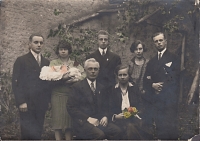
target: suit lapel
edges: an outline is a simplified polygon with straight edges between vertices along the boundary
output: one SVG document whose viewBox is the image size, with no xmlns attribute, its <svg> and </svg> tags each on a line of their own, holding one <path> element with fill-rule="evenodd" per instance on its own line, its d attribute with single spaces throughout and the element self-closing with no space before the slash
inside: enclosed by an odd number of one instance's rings
<svg viewBox="0 0 200 141">
<path fill-rule="evenodd" d="M 96 86 L 95 95 L 97 96 L 98 106 L 101 106 L 102 99 L 102 95 L 100 90 L 101 88 L 99 83 L 97 82 L 96 81 Z"/>
<path fill-rule="evenodd" d="M 168 63 L 168 54 L 167 56 L 168 52 L 167 50 L 166 50 L 160 60 L 158 60 L 158 56 L 157 54 L 154 58 L 155 66 L 154 70 L 155 68 L 155 71 L 160 69 L 162 66 L 163 68 L 163 66 L 167 61 Z"/>
<path fill-rule="evenodd" d="M 28 60 L 29 64 L 32 64 L 30 65 L 37 69 L 40 70 L 40 68 L 35 58 L 34 57 L 30 51 L 28 54 L 27 62 Z"/>
<path fill-rule="evenodd" d="M 101 65 L 104 61 L 105 66 L 108 66 L 113 58 L 113 56 L 109 50 L 108 49 L 104 57 L 100 54 L 99 50 L 97 49 L 95 53 L 97 60 Z"/>
<path fill-rule="evenodd" d="M 106 62 L 105 66 L 108 66 L 113 58 L 113 56 L 110 51 L 111 50 L 107 50 L 105 57 L 104 55 Z"/>
<path fill-rule="evenodd" d="M 121 91 L 120 87 L 117 88 L 115 88 L 116 97 L 118 102 L 118 104 L 120 107 L 121 110 L 122 98 Z"/>
<path fill-rule="evenodd" d="M 90 102 L 88 103 L 93 103 L 93 95 L 92 97 L 93 93 L 87 81 L 87 79 L 84 79 L 82 83 L 83 94 L 87 97 L 85 98 Z"/>
<path fill-rule="evenodd" d="M 45 60 L 45 59 L 41 54 L 41 63 L 40 67 L 42 67 L 46 65 Z"/>
</svg>

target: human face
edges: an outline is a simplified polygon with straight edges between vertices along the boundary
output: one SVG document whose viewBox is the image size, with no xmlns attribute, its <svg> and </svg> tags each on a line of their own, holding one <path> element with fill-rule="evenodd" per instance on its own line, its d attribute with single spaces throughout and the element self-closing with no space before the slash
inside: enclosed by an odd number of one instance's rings
<svg viewBox="0 0 200 141">
<path fill-rule="evenodd" d="M 43 38 L 39 36 L 33 36 L 32 41 L 29 42 L 29 46 L 31 50 L 32 49 L 35 53 L 39 54 L 41 52 L 43 45 Z"/>
<path fill-rule="evenodd" d="M 120 84 L 124 84 L 128 83 L 129 79 L 128 70 L 128 68 L 125 68 L 118 71 L 118 77 L 117 75 L 118 79 L 118 80 Z"/>
<path fill-rule="evenodd" d="M 62 58 L 67 58 L 69 54 L 68 49 L 64 48 L 59 48 L 58 53 L 59 51 L 59 56 Z"/>
<path fill-rule="evenodd" d="M 100 34 L 99 36 L 98 34 L 98 43 L 100 48 L 103 49 L 107 48 L 108 44 L 108 35 L 104 35 Z"/>
<path fill-rule="evenodd" d="M 160 34 L 154 37 L 153 38 L 154 43 L 157 50 L 160 51 L 161 51 L 166 48 L 167 42 L 167 40 L 165 39 L 163 34 Z"/>
<path fill-rule="evenodd" d="M 143 48 L 142 44 L 138 44 L 138 45 L 134 51 L 135 54 L 137 58 L 142 58 L 143 56 Z"/>
<path fill-rule="evenodd" d="M 97 78 L 99 71 L 99 66 L 97 62 L 88 62 L 88 63 L 85 69 L 86 75 L 89 80 L 93 81 Z"/>
</svg>

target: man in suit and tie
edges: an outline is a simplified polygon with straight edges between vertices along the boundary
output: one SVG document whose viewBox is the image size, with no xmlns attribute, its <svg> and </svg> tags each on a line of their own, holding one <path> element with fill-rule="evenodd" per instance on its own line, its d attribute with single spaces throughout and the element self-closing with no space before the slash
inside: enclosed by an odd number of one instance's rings
<svg viewBox="0 0 200 141">
<path fill-rule="evenodd" d="M 178 138 L 177 119 L 178 100 L 179 92 L 179 85 L 180 63 L 180 59 L 174 54 L 168 51 L 167 46 L 167 40 L 164 34 L 164 33 L 160 32 L 155 34 L 152 36 L 154 43 L 157 50 L 157 54 L 148 62 L 144 78 L 144 85 L 146 92 L 146 97 L 144 94 L 144 98 L 150 98 L 148 99 L 151 104 L 146 110 L 151 112 L 149 115 L 153 115 L 149 117 L 149 118 L 153 117 L 155 121 L 156 127 L 156 132 L 158 139 L 172 139 L 176 140 Z M 148 108 L 150 108 L 154 109 L 152 111 Z"/>
<path fill-rule="evenodd" d="M 121 60 L 119 56 L 116 54 L 110 51 L 108 47 L 109 45 L 109 36 L 108 32 L 104 30 L 100 30 L 98 33 L 98 45 L 99 45 L 97 50 L 93 53 L 86 57 L 86 59 L 90 58 L 94 58 L 99 62 L 100 66 L 99 74 L 97 78 L 97 79 L 100 83 L 106 87 L 109 87 L 115 85 L 116 82 L 115 79 L 114 71 L 117 66 L 121 64 Z"/>
<path fill-rule="evenodd" d="M 99 83 L 96 79 L 98 75 L 100 66 L 99 67 L 99 63 L 93 58 L 89 58 L 91 59 L 86 60 L 84 64 L 85 74 L 86 72 L 86 77 L 83 81 L 78 82 L 72 86 L 72 93 L 68 100 L 67 105 L 67 109 L 74 122 L 73 124 L 76 132 L 80 139 L 88 139 L 101 140 L 106 138 L 107 139 L 117 139 L 121 132 L 120 128 L 113 124 L 108 122 L 108 115 L 107 108 L 108 108 L 106 103 L 108 102 L 107 99 L 104 94 L 104 86 Z"/>
<path fill-rule="evenodd" d="M 40 140 L 41 138 L 43 127 L 44 120 L 45 116 L 45 113 L 48 108 L 48 104 L 50 100 L 50 88 L 47 81 L 44 81 L 39 78 L 40 72 L 42 67 L 44 66 L 48 66 L 49 65 L 49 61 L 43 57 L 40 53 L 43 47 L 44 39 L 42 35 L 40 34 L 32 34 L 29 39 L 29 47 L 30 51 L 26 54 L 17 58 L 14 64 L 13 70 L 12 85 L 13 90 L 15 97 L 16 104 L 19 109 L 20 118 L 21 134 L 21 139 L 24 140 Z"/>
</svg>

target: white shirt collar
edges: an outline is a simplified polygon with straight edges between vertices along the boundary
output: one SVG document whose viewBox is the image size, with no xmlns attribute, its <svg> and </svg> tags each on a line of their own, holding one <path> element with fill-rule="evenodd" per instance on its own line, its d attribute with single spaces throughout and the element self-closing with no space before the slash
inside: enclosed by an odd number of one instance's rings
<svg viewBox="0 0 200 141">
<path fill-rule="evenodd" d="M 87 78 L 87 81 L 90 87 L 91 87 L 91 85 L 92 81 Z M 96 81 L 97 80 L 93 81 L 94 85 L 94 88 L 96 88 Z"/>
<path fill-rule="evenodd" d="M 102 50 L 99 46 L 99 51 L 102 56 L 103 48 Z M 107 48 L 104 49 L 105 55 L 107 51 Z"/>
<path fill-rule="evenodd" d="M 41 56 L 39 52 L 39 54 L 36 53 L 31 49 L 30 50 L 32 54 L 35 58 L 37 61 L 37 56 L 39 55 L 39 60 L 41 60 Z"/>
<path fill-rule="evenodd" d="M 162 57 L 167 48 L 163 49 L 160 53 L 158 50 L 158 57 L 161 52 L 161 57 Z"/>
<path fill-rule="evenodd" d="M 122 112 L 125 108 L 129 108 L 130 107 L 130 103 L 128 95 L 128 90 L 124 96 L 122 93 L 122 101 L 121 108 Z"/>
<path fill-rule="evenodd" d="M 133 86 L 133 84 L 129 82 L 128 81 L 128 86 L 131 87 Z M 118 88 L 119 87 L 119 83 L 118 82 L 115 86 L 115 88 Z"/>
</svg>

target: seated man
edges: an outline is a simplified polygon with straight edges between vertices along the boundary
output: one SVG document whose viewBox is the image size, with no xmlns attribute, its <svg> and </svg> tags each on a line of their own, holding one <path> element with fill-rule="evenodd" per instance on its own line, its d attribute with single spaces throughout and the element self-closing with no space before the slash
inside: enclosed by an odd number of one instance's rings
<svg viewBox="0 0 200 141">
<path fill-rule="evenodd" d="M 67 105 L 67 109 L 74 122 L 73 124 L 75 131 L 78 135 L 80 139 L 92 139 L 96 140 L 109 139 L 119 139 L 118 135 L 119 136 L 121 132 L 120 128 L 115 125 L 111 123 L 108 123 L 107 112 L 106 112 L 108 108 L 107 106 L 105 94 L 104 95 L 103 89 L 104 87 L 97 81 L 96 80 L 97 75 L 98 77 L 99 67 L 100 69 L 99 63 L 93 58 L 89 58 L 91 59 L 86 60 L 84 66 L 86 77 L 85 79 L 79 82 L 78 82 L 72 86 L 72 93 L 68 100 Z"/>
<path fill-rule="evenodd" d="M 144 127 L 144 122 L 143 117 L 141 113 L 142 112 L 140 106 L 141 105 L 139 95 L 139 90 L 136 86 L 132 85 L 129 81 L 130 71 L 129 72 L 129 67 L 125 65 L 118 65 L 115 72 L 119 83 L 114 86 L 114 87 L 110 89 L 110 107 L 109 105 L 110 111 L 110 120 L 112 120 L 115 124 L 119 126 L 124 133 L 123 132 L 124 137 L 123 139 L 135 140 L 136 139 L 152 139 L 152 138 L 148 132 L 151 130 L 147 127 L 148 126 Z M 138 113 L 139 117 L 134 117 L 134 116 L 127 118 L 124 117 L 123 111 L 126 107 L 127 109 L 130 107 L 135 107 L 140 112 Z M 142 119 L 139 118 L 141 117 Z"/>
</svg>

